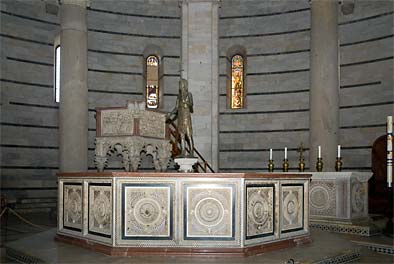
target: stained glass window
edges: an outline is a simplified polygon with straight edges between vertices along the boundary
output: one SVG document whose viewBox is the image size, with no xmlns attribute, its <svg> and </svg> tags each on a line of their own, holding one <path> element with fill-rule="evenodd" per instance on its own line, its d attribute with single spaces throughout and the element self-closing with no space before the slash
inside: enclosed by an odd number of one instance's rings
<svg viewBox="0 0 394 264">
<path fill-rule="evenodd" d="M 159 61 L 157 56 L 153 55 L 147 57 L 146 62 L 146 104 L 147 108 L 154 108 L 152 109 L 158 108 L 159 104 Z"/>
<path fill-rule="evenodd" d="M 234 55 L 231 60 L 231 91 L 230 106 L 232 109 L 236 109 L 243 108 L 244 106 L 244 61 L 242 56 L 240 55 Z"/>
</svg>

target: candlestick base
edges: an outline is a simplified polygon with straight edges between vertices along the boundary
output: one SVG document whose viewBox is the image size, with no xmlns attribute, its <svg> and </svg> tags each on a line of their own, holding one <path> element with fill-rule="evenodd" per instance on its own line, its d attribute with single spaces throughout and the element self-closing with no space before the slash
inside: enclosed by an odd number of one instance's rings
<svg viewBox="0 0 394 264">
<path fill-rule="evenodd" d="M 288 159 L 284 159 L 283 162 L 283 172 L 288 172 L 289 166 L 289 164 Z"/>
<path fill-rule="evenodd" d="M 323 163 L 322 158 L 317 158 L 316 169 L 318 172 L 322 172 L 323 170 Z"/>
<path fill-rule="evenodd" d="M 273 159 L 269 159 L 268 164 L 268 170 L 269 172 L 273 172 L 274 170 L 274 164 Z"/>
<path fill-rule="evenodd" d="M 305 163 L 303 158 L 301 159 L 299 159 L 298 168 L 299 172 L 304 172 L 305 168 Z"/>
<path fill-rule="evenodd" d="M 342 159 L 341 157 L 337 157 L 336 160 L 335 166 L 335 170 L 338 172 L 341 171 L 342 167 L 343 164 Z"/>
</svg>

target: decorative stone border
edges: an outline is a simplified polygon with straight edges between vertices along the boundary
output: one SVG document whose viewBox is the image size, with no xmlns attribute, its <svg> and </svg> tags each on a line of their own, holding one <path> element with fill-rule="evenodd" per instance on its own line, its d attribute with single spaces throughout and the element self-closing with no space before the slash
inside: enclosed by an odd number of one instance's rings
<svg viewBox="0 0 394 264">
<path fill-rule="evenodd" d="M 375 235 L 380 234 L 380 230 L 376 227 L 371 225 L 372 226 L 362 226 L 347 224 L 331 223 L 327 223 L 315 222 L 311 221 L 310 223 L 310 227 L 315 228 L 317 228 L 326 231 L 338 233 L 342 233 L 349 234 L 365 236 L 371 236 Z"/>
</svg>

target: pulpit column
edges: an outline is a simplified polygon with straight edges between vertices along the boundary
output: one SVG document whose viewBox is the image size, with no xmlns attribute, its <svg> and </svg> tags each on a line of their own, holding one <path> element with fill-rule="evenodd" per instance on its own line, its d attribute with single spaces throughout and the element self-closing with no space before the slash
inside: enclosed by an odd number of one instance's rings
<svg viewBox="0 0 394 264">
<path fill-rule="evenodd" d="M 319 145 L 321 145 L 324 165 L 324 171 L 334 171 L 335 161 L 339 135 L 339 67 L 338 40 L 338 1 L 316 0 L 311 0 L 311 28 L 310 43 L 311 47 L 310 58 L 310 95 L 309 99 L 310 109 L 310 126 L 309 149 L 309 164 L 311 171 L 316 171 L 317 150 Z"/>
<path fill-rule="evenodd" d="M 181 54 L 182 66 L 181 76 L 188 81 L 189 91 L 193 93 L 194 109 L 192 116 L 193 136 L 196 148 L 211 165 L 216 172 L 218 169 L 218 140 L 219 136 L 218 127 L 219 103 L 219 87 L 218 83 L 219 73 L 218 32 L 218 25 L 219 17 L 218 12 L 220 0 L 182 0 L 181 4 L 182 22 L 182 50 Z"/>
<path fill-rule="evenodd" d="M 60 160 L 60 171 L 86 171 L 88 167 L 88 99 L 87 76 L 87 35 L 86 12 L 86 0 L 62 0 L 60 8 L 61 33 L 60 37 L 61 47 L 60 101 L 59 122 L 59 136 L 60 142 L 59 146 Z"/>
</svg>

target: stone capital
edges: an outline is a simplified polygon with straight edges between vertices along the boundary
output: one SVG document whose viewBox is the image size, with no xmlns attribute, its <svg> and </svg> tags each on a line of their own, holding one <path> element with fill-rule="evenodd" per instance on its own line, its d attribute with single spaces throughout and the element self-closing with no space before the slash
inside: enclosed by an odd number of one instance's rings
<svg viewBox="0 0 394 264">
<path fill-rule="evenodd" d="M 90 0 L 59 0 L 59 4 L 66 5 L 75 5 L 83 7 L 83 8 L 90 7 Z"/>
</svg>

